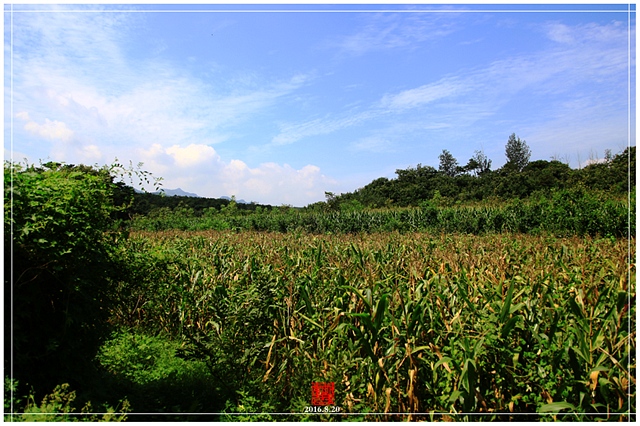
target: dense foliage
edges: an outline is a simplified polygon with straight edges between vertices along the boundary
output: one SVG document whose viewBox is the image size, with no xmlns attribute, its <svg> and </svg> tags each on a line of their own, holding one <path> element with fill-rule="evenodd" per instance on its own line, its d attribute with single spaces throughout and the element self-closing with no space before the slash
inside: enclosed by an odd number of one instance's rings
<svg viewBox="0 0 640 426">
<path fill-rule="evenodd" d="M 365 207 L 416 206 L 438 194 L 453 203 L 458 202 L 465 203 L 486 200 L 510 200 L 514 198 L 523 199 L 539 193 L 547 194 L 550 190 L 573 189 L 599 190 L 607 192 L 611 197 L 624 197 L 635 184 L 635 145 L 614 156 L 608 157 L 600 162 L 595 162 L 581 169 L 571 169 L 567 164 L 557 161 L 536 160 L 531 162 L 520 159 L 516 166 L 509 163 L 495 171 L 490 170 L 490 161 L 481 152 L 477 152 L 465 168 L 458 167 L 456 173 L 451 172 L 455 166 L 454 159 L 445 156 L 443 164 L 441 159 L 440 170 L 419 164 L 415 168 L 397 169 L 395 179 L 379 178 L 352 193 L 345 193 L 333 198 L 331 205 L 336 208 L 343 204 L 356 202 Z M 480 167 L 478 161 L 484 162 L 484 167 Z"/>
<path fill-rule="evenodd" d="M 4 170 L 5 336 L 10 337 L 11 344 L 5 345 L 4 364 L 12 379 L 43 392 L 52 390 L 61 383 L 71 384 L 75 388 L 82 385 L 93 372 L 92 359 L 108 332 L 109 309 L 114 283 L 123 278 L 125 269 L 121 261 L 121 243 L 126 236 L 119 229 L 120 215 L 131 202 L 125 194 L 132 192 L 114 181 L 116 174 L 136 172 L 117 165 L 99 168 L 48 163 L 40 166 L 27 166 L 6 163 Z"/>
<path fill-rule="evenodd" d="M 130 216 L 139 215 L 147 215 L 155 210 L 164 209 L 174 209 L 178 208 L 191 210 L 196 215 L 201 215 L 208 211 L 218 210 L 219 211 L 227 207 L 231 204 L 235 204 L 235 208 L 240 211 L 248 213 L 258 210 L 270 210 L 273 206 L 254 203 L 236 203 L 234 199 L 214 198 L 179 196 L 167 196 L 162 194 L 145 192 L 140 193 L 136 192 L 133 196 L 134 201 L 131 207 L 127 211 Z"/>
<path fill-rule="evenodd" d="M 155 231 L 175 229 L 186 230 L 246 230 L 287 232 L 294 231 L 316 233 L 336 232 L 347 233 L 390 231 L 411 232 L 420 231 L 482 234 L 496 232 L 517 232 L 532 233 L 549 232 L 555 235 L 627 236 L 635 233 L 635 190 L 632 194 L 632 210 L 626 200 L 612 200 L 607 193 L 578 189 L 552 191 L 547 196 L 539 195 L 525 201 L 515 200 L 498 205 L 459 206 L 451 205 L 436 195 L 433 199 L 422 203 L 419 208 L 383 209 L 344 208 L 340 210 L 330 210 L 281 208 L 273 210 L 258 210 L 251 214 L 239 211 L 231 204 L 219 212 L 214 209 L 208 210 L 198 217 L 192 209 L 183 207 L 158 209 L 146 216 L 139 216 L 130 223 L 133 230 Z"/>
</svg>

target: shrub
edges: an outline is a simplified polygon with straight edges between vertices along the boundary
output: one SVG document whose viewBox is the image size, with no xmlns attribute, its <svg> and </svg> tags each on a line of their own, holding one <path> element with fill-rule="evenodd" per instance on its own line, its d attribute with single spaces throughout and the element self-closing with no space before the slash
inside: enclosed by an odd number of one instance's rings
<svg viewBox="0 0 640 426">
<path fill-rule="evenodd" d="M 76 389 L 92 372 L 91 360 L 108 329 L 109 309 L 113 286 L 126 270 L 126 264 L 121 262 L 121 243 L 128 235 L 119 226 L 118 215 L 130 204 L 121 185 L 114 182 L 117 175 L 138 173 L 117 164 L 103 167 L 71 166 L 55 163 L 48 163 L 40 166 L 5 163 L 4 182 L 5 270 L 12 272 L 5 275 L 5 336 L 13 336 L 5 354 L 5 367 L 17 378 L 40 391 L 50 389 L 60 383 L 69 383 Z M 148 174 L 139 171 L 139 177 L 146 178 Z"/>
<path fill-rule="evenodd" d="M 45 395 L 41 403 L 37 404 L 33 392 L 27 396 L 25 406 L 20 408 L 20 413 L 5 414 L 4 421 L 35 422 L 80 421 L 100 422 L 107 421 L 114 421 L 119 422 L 127 420 L 127 413 L 130 409 L 129 402 L 124 398 L 116 408 L 108 406 L 98 408 L 106 414 L 92 414 L 93 408 L 91 402 L 85 403 L 80 412 L 76 412 L 76 391 L 71 390 L 68 384 L 64 383 L 55 387 L 52 393 Z M 12 403 L 19 405 L 21 400 L 12 395 L 5 399 L 5 413 L 10 411 Z M 5 382 L 5 392 L 8 387 L 15 392 L 17 381 L 11 381 L 7 378 Z"/>
</svg>

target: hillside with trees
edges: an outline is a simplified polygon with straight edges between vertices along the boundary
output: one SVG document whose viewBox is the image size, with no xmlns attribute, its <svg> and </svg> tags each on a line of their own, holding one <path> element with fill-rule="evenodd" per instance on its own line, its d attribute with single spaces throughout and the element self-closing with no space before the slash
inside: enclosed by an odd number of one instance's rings
<svg viewBox="0 0 640 426">
<path fill-rule="evenodd" d="M 439 156 L 440 164 L 438 169 L 420 164 L 415 167 L 396 170 L 396 178 L 392 179 L 381 177 L 353 192 L 337 195 L 327 193 L 327 206 L 339 210 L 340 206 L 370 208 L 417 206 L 427 200 L 437 199 L 446 204 L 461 204 L 488 201 L 498 202 L 514 199 L 524 199 L 536 194 L 547 194 L 552 190 L 560 190 L 576 188 L 605 192 L 615 198 L 624 197 L 630 190 L 635 188 L 635 175 L 636 147 L 632 146 L 613 156 L 608 149 L 605 158 L 579 169 L 572 169 L 565 163 L 555 160 L 540 160 L 530 161 L 531 151 L 525 141 L 512 134 L 505 147 L 506 164 L 499 169 L 491 170 L 492 161 L 481 151 L 476 151 L 463 167 L 445 148 Z M 322 208 L 324 203 L 316 203 L 313 207 Z"/>
<path fill-rule="evenodd" d="M 635 171 L 636 147 L 632 146 L 614 155 L 607 149 L 604 158 L 579 169 L 573 169 L 567 164 L 557 160 L 530 160 L 532 153 L 526 142 L 513 134 L 509 138 L 505 147 L 506 163 L 500 168 L 492 170 L 492 162 L 482 150 L 476 150 L 464 166 L 446 149 L 439 155 L 439 169 L 421 164 L 405 169 L 396 169 L 396 178 L 381 177 L 354 191 L 341 194 L 326 192 L 326 200 L 308 205 L 301 210 L 308 211 L 328 211 L 373 209 L 397 207 L 416 207 L 427 201 L 434 200 L 442 206 L 489 204 L 494 205 L 516 199 L 522 200 L 537 195 L 548 195 L 553 190 L 580 189 L 605 192 L 608 197 L 619 199 L 635 188 Z M 177 196 L 166 196 L 161 194 L 145 192 L 134 192 L 130 189 L 134 202 L 127 210 L 129 217 L 166 214 L 175 210 L 184 215 L 198 217 L 208 214 L 237 212 L 246 215 L 256 212 L 262 213 L 271 211 L 276 207 L 267 204 L 234 202 L 236 199 Z M 288 206 L 279 206 L 277 211 Z"/>
<path fill-rule="evenodd" d="M 604 160 L 592 162 L 584 168 L 574 169 L 559 161 L 530 160 L 532 153 L 526 142 L 512 133 L 505 147 L 506 164 L 496 170 L 491 169 L 492 161 L 481 151 L 476 151 L 464 166 L 447 150 L 441 151 L 439 168 L 421 165 L 397 170 L 395 179 L 381 177 L 352 192 L 341 194 L 326 192 L 326 200 L 300 208 L 239 203 L 234 200 L 181 197 L 164 197 L 154 194 L 134 194 L 134 202 L 128 210 L 130 229 L 135 231 L 190 230 L 244 230 L 284 232 L 295 231 L 315 233 L 406 232 L 459 232 L 477 234 L 500 232 L 518 232 L 529 233 L 550 232 L 557 235 L 624 236 L 635 233 L 635 146 L 614 155 L 607 151 Z"/>
</svg>

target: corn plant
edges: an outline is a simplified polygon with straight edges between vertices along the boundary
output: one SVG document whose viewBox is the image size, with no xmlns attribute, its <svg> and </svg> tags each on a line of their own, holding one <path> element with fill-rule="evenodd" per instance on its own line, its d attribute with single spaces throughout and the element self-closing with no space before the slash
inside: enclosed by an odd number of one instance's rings
<svg viewBox="0 0 640 426">
<path fill-rule="evenodd" d="M 318 235 L 301 233 L 211 232 L 133 234 L 131 247 L 154 254 L 161 269 L 146 286 L 144 303 L 131 315 L 118 317 L 127 324 L 165 333 L 183 342 L 183 357 L 205 362 L 220 385 L 220 395 L 237 411 L 243 400 L 254 400 L 281 412 L 300 413 L 308 403 L 311 381 L 335 382 L 336 402 L 347 413 L 379 413 L 375 419 L 393 419 L 392 413 L 406 413 L 407 418 L 475 419 L 478 414 L 491 419 L 559 419 L 572 418 L 580 420 L 628 418 L 635 408 L 635 304 L 635 264 L 629 262 L 628 243 L 623 239 L 512 234 L 489 234 L 481 237 L 455 234 L 387 233 Z"/>
</svg>

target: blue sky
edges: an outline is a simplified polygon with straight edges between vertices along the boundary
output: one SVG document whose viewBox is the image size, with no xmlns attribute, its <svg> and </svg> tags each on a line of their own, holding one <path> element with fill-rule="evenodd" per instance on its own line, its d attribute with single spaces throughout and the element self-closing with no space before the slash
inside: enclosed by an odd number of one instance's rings
<svg viewBox="0 0 640 426">
<path fill-rule="evenodd" d="M 635 124 L 629 125 L 629 96 L 635 105 L 635 81 L 629 90 L 629 68 L 635 76 L 635 45 L 628 45 L 635 42 L 635 13 L 629 18 L 626 5 L 308 5 L 197 5 L 132 5 L 14 6 L 5 6 L 5 159 L 93 164 L 144 162 L 143 168 L 164 179 L 164 188 L 180 188 L 207 197 L 234 195 L 247 201 L 302 206 L 325 199 L 324 192 L 350 192 L 381 176 L 394 178 L 396 169 L 424 164 L 438 168 L 438 155 L 446 148 L 464 165 L 476 150 L 484 150 L 495 169 L 505 164 L 504 148 L 511 132 L 526 140 L 532 151 L 532 160 L 557 158 L 575 168 L 604 157 L 605 148 L 620 153 L 628 144 L 635 145 Z"/>
</svg>

